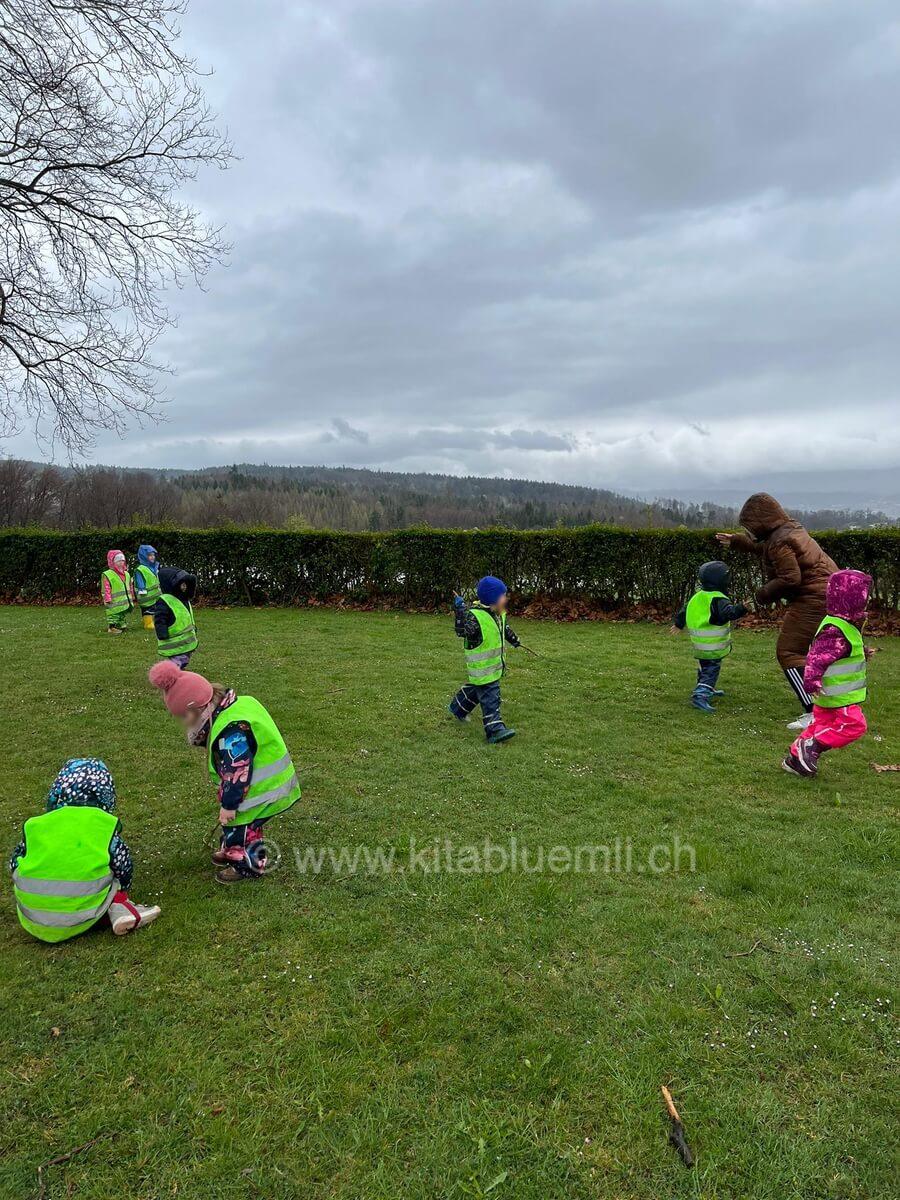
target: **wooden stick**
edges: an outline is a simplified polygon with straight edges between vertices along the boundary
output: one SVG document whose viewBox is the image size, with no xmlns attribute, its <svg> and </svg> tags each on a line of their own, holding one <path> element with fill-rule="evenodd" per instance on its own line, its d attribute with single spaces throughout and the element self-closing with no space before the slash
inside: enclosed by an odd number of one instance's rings
<svg viewBox="0 0 900 1200">
<path fill-rule="evenodd" d="M 662 1085 L 661 1090 L 668 1113 L 671 1118 L 676 1121 L 681 1122 L 681 1119 L 668 1088 Z"/>
<path fill-rule="evenodd" d="M 47 1183 L 43 1175 L 44 1171 L 56 1165 L 62 1165 L 89 1148 L 105 1137 L 106 1133 L 100 1133 L 89 1141 L 65 1153 L 50 1159 L 39 1165 L 37 1169 L 38 1183 L 38 1189 L 35 1195 L 35 1200 L 45 1200 L 46 1195 Z"/>
</svg>

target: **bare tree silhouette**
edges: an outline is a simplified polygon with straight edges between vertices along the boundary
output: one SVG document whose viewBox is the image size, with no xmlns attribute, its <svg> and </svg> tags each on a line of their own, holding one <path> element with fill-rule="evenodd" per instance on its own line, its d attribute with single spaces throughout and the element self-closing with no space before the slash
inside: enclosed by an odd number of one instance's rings
<svg viewBox="0 0 900 1200">
<path fill-rule="evenodd" d="M 221 235 L 179 194 L 201 164 L 227 165 L 231 149 L 216 129 L 202 93 L 197 65 L 177 48 L 183 0 L 0 0 L 0 432 L 8 436 L 29 421 L 39 436 L 60 442 L 70 454 L 90 446 L 98 428 L 120 431 L 130 422 L 159 414 L 159 366 L 151 358 L 151 346 L 170 319 L 162 297 L 165 287 L 200 280 L 225 250 Z"/>
</svg>

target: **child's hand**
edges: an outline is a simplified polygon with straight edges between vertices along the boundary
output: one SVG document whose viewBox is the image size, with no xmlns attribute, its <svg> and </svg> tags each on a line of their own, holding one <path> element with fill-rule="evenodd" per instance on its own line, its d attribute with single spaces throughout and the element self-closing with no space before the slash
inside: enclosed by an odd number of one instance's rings
<svg viewBox="0 0 900 1200">
<path fill-rule="evenodd" d="M 868 646 L 864 646 L 864 655 L 867 660 L 880 651 L 880 647 Z"/>
<path fill-rule="evenodd" d="M 729 546 L 735 534 L 724 532 L 716 532 L 716 540 L 725 546 Z"/>
<path fill-rule="evenodd" d="M 236 810 L 228 810 L 223 807 L 220 807 L 219 816 L 219 823 L 224 826 L 233 820 L 236 814 Z"/>
<path fill-rule="evenodd" d="M 458 610 L 465 608 L 466 604 L 465 599 L 457 593 L 455 591 L 453 595 L 454 596 L 453 603 L 455 608 Z"/>
</svg>

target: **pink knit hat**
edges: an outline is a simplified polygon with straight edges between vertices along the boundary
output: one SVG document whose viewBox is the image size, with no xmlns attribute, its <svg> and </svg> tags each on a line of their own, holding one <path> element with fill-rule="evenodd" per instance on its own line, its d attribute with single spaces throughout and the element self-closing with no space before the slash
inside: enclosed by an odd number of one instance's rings
<svg viewBox="0 0 900 1200">
<path fill-rule="evenodd" d="M 190 709 L 201 710 L 209 704 L 213 695 L 213 688 L 209 681 L 198 673 L 180 669 L 170 660 L 161 660 L 153 665 L 148 672 L 149 682 L 162 691 L 164 702 L 169 712 L 176 717 L 184 717 Z"/>
</svg>

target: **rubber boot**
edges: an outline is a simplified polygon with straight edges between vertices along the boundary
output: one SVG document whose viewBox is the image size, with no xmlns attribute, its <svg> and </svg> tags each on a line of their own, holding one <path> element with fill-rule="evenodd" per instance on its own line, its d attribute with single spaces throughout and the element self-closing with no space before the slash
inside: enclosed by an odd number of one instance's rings
<svg viewBox="0 0 900 1200">
<path fill-rule="evenodd" d="M 148 631 L 153 631 L 155 627 L 153 616 L 146 612 L 142 617 L 142 624 L 144 629 Z"/>
</svg>

